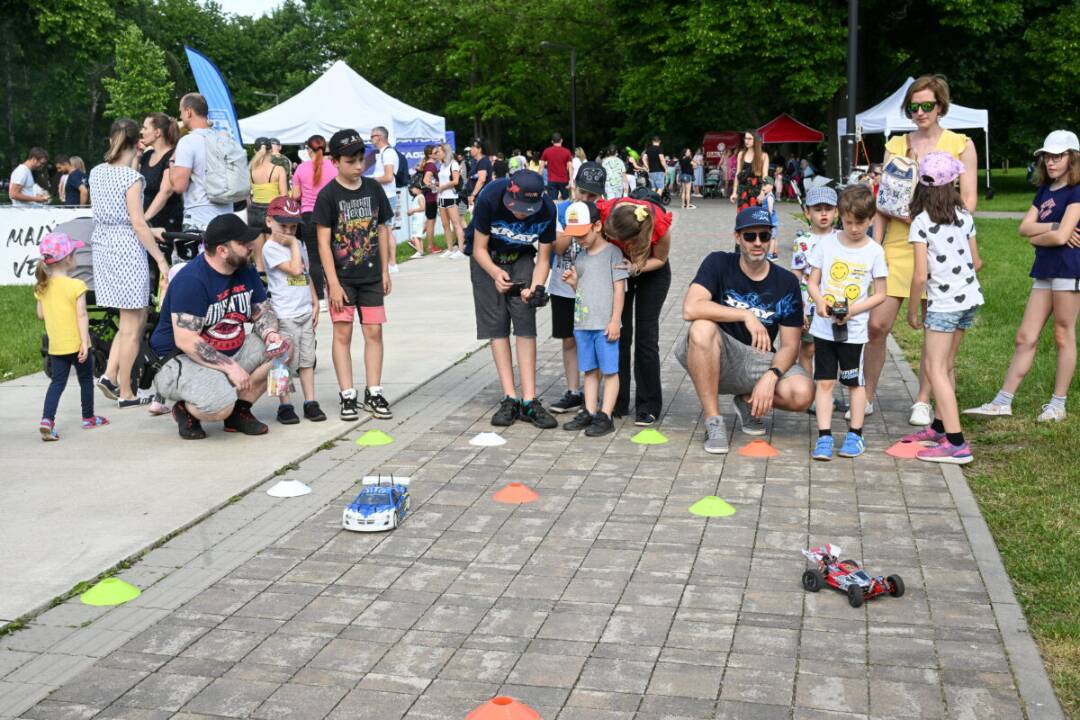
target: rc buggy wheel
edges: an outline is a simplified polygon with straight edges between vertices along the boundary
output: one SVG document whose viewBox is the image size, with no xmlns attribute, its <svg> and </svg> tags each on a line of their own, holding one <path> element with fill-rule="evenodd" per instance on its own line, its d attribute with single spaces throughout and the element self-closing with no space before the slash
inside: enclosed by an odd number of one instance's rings
<svg viewBox="0 0 1080 720">
<path fill-rule="evenodd" d="M 886 581 L 890 595 L 894 597 L 900 597 L 904 595 L 905 591 L 905 585 L 900 575 L 891 575 L 886 578 Z"/>
<path fill-rule="evenodd" d="M 802 576 L 802 584 L 805 590 L 812 592 L 818 592 L 824 586 L 825 582 L 824 578 L 819 570 L 815 569 L 807 569 Z"/>
<path fill-rule="evenodd" d="M 848 594 L 849 604 L 854 608 L 858 608 L 862 606 L 864 602 L 864 589 L 860 586 L 853 585 L 848 587 Z"/>
</svg>

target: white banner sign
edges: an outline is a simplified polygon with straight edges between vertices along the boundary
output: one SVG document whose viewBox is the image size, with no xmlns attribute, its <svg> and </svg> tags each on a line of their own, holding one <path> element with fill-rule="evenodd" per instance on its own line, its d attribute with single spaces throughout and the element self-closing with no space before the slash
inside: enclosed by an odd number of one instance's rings
<svg viewBox="0 0 1080 720">
<path fill-rule="evenodd" d="M 0 285 L 34 284 L 36 263 L 39 258 L 38 245 L 42 236 L 60 224 L 78 217 L 90 216 L 90 208 L 52 207 L 30 208 L 0 207 L 0 273 Z"/>
</svg>

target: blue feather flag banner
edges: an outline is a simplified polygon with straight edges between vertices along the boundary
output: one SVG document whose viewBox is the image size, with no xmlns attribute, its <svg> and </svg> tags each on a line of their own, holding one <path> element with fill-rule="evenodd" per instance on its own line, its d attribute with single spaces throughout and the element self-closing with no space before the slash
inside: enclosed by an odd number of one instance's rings
<svg viewBox="0 0 1080 720">
<path fill-rule="evenodd" d="M 230 134 L 238 143 L 242 142 L 237 116 L 230 91 L 220 72 L 211 60 L 200 52 L 185 45 L 185 51 L 199 91 L 205 98 L 208 104 L 209 112 L 208 117 L 215 129 L 227 129 Z"/>
</svg>

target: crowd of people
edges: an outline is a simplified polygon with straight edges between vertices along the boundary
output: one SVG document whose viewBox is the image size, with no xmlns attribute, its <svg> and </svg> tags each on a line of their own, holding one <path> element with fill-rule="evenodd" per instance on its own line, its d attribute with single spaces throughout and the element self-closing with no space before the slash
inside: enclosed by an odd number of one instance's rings
<svg viewBox="0 0 1080 720">
<path fill-rule="evenodd" d="M 407 223 L 416 253 L 434 253 L 433 227 L 441 218 L 449 256 L 468 257 L 478 339 L 488 340 L 504 397 L 490 422 L 503 427 L 520 420 L 545 429 L 559 425 L 552 413 L 574 413 L 564 427 L 593 437 L 614 431 L 614 418 L 630 416 L 639 427 L 657 423 L 663 409 L 658 318 L 671 286 L 672 216 L 657 194 L 672 187 L 668 159 L 657 137 L 639 154 L 608 147 L 596 160 L 564 146 L 557 133 L 543 152 L 491 157 L 483 139 L 470 143 L 465 157 L 446 145 L 431 145 L 411 176 L 384 128 L 371 128 L 368 142 L 353 128 L 306 141 L 307 158 L 293 169 L 272 138 L 258 139 L 249 169 L 250 205 L 246 224 L 208 180 L 209 126 L 204 98 L 190 93 L 179 102 L 183 138 L 166 115 L 114 122 L 105 161 L 89 172 L 96 302 L 119 312 L 119 330 L 96 386 L 122 408 L 151 403 L 131 388 L 131 366 L 146 324 L 154 266 L 165 293 L 150 343 L 156 358 L 154 411 L 171 410 L 182 438 L 205 438 L 204 422 L 222 421 L 226 431 L 260 435 L 269 429 L 251 413 L 272 371 L 300 378 L 304 419 L 327 419 L 314 396 L 315 331 L 324 303 L 333 327 L 332 353 L 342 420 L 393 416 L 382 386 L 384 299 L 392 291 L 393 223 Z M 957 349 L 983 301 L 974 221 L 976 156 L 970 139 L 940 127 L 949 106 L 949 88 L 940 76 L 923 76 L 909 87 L 903 108 L 918 129 L 890 140 L 877 176 L 841 189 L 808 184 L 804 207 L 809 229 L 796 235 L 791 271 L 777 264 L 777 182 L 757 133 L 747 133 L 735 160 L 730 199 L 738 205 L 733 251 L 707 255 L 682 300 L 687 327 L 676 353 L 692 379 L 704 412 L 707 453 L 727 453 L 728 439 L 718 395 L 732 395 L 738 428 L 749 436 L 765 434 L 765 418 L 775 408 L 816 413 L 819 436 L 811 455 L 817 460 L 859 456 L 884 360 L 884 341 L 906 298 L 908 323 L 925 331 L 919 394 L 909 421 L 923 427 L 902 440 L 922 444 L 920 460 L 966 464 L 974 455 L 962 432 L 953 367 Z M 965 412 L 1004 416 L 1032 360 L 1041 325 L 1053 315 L 1058 354 L 1058 381 L 1038 420 L 1061 420 L 1076 361 L 1075 328 L 1080 302 L 1080 149 L 1075 134 L 1057 130 L 1036 153 L 1040 189 L 1019 230 L 1036 248 L 1033 286 L 1006 382 L 992 402 Z M 73 366 L 82 386 L 84 428 L 108 423 L 94 412 L 84 285 L 69 276 L 76 239 L 54 232 L 42 240 L 36 296 L 48 332 L 54 369 L 40 429 L 44 440 L 56 439 L 55 406 Z M 537 311 L 550 304 L 552 336 L 560 341 L 567 391 L 545 408 L 536 387 Z M 202 251 L 180 269 L 170 268 L 160 246 L 161 228 L 202 227 Z M 672 165 L 684 209 L 691 209 L 704 155 L 686 148 Z M 836 381 L 849 389 L 848 430 L 836 449 L 831 429 Z M 364 393 L 354 386 L 351 354 L 354 319 L 364 337 Z M 278 422 L 300 423 L 286 384 L 279 394 Z M 888 170 L 900 158 L 918 168 L 905 187 Z M 48 161 L 32 150 L 29 165 Z"/>
</svg>

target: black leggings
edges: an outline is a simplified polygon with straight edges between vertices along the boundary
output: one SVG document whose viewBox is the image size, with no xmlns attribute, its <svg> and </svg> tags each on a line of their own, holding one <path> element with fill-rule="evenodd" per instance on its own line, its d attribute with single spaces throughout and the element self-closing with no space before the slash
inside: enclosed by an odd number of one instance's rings
<svg viewBox="0 0 1080 720">
<path fill-rule="evenodd" d="M 309 254 L 309 267 L 312 281 L 315 285 L 317 295 L 320 300 L 324 299 L 325 293 L 325 278 L 317 241 L 316 226 L 311 219 L 312 212 L 302 213 L 301 237 Z"/>
<path fill-rule="evenodd" d="M 622 326 L 619 344 L 619 393 L 615 408 L 619 414 L 629 415 L 631 357 L 630 353 L 632 344 L 635 388 L 635 413 L 649 413 L 659 417 L 663 403 L 660 372 L 659 339 L 659 320 L 662 308 L 671 284 L 671 266 L 667 263 L 661 268 L 629 279 L 621 320 Z"/>
</svg>

